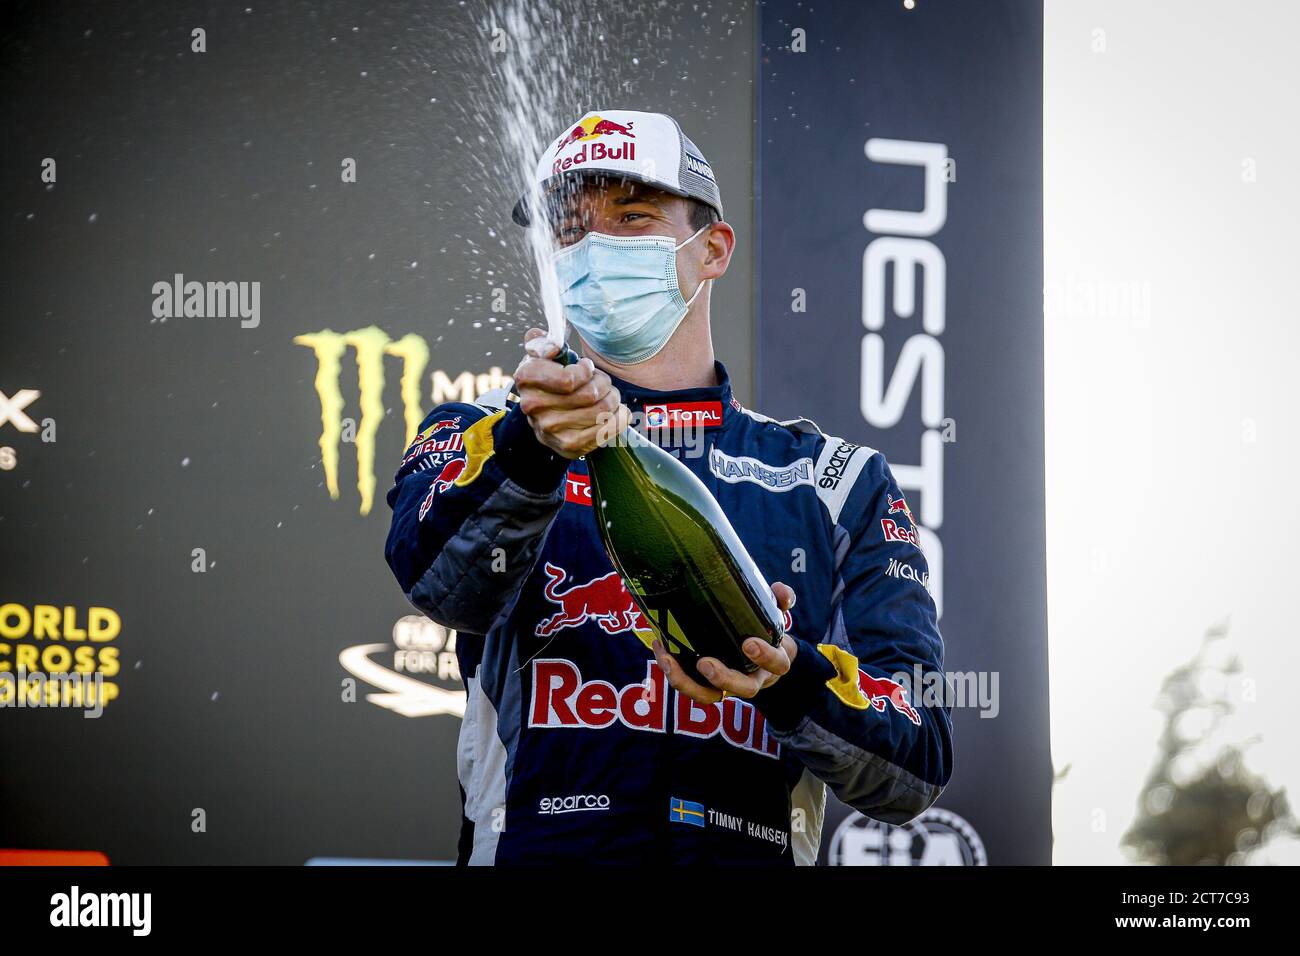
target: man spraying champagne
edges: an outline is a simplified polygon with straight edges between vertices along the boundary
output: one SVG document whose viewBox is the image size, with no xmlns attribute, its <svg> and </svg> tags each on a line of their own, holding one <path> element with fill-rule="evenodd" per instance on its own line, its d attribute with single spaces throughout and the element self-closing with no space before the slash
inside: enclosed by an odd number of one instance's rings
<svg viewBox="0 0 1300 956">
<path fill-rule="evenodd" d="M 424 614 L 459 633 L 457 649 L 469 696 L 457 754 L 464 798 L 461 863 L 812 863 L 816 858 L 826 786 L 850 806 L 882 822 L 903 823 L 933 804 L 950 777 L 952 761 L 950 716 L 945 706 L 913 699 L 897 674 L 942 672 L 943 649 L 916 531 L 888 465 L 878 451 L 823 433 L 808 420 L 776 421 L 741 407 L 711 343 L 710 303 L 713 281 L 725 275 L 735 244 L 711 167 L 670 116 L 613 109 L 587 114 L 559 136 L 537 163 L 540 209 L 520 200 L 513 217 L 522 225 L 546 216 L 556 241 L 552 262 L 565 318 L 577 333 L 585 357 L 566 366 L 553 361 L 561 346 L 532 328 L 514 378 L 518 402 L 499 393 L 435 408 L 424 424 L 455 417 L 464 441 L 457 451 L 406 455 L 387 498 L 394 514 L 385 555 L 405 594 Z M 633 421 L 668 449 L 689 428 L 702 430 L 704 442 L 682 442 L 679 459 L 708 488 L 763 575 L 788 621 L 782 641 L 744 640 L 751 667 L 739 670 L 704 656 L 688 674 L 646 623 L 603 549 L 584 456 Z M 439 480 L 451 459 L 464 461 L 451 484 Z"/>
</svg>

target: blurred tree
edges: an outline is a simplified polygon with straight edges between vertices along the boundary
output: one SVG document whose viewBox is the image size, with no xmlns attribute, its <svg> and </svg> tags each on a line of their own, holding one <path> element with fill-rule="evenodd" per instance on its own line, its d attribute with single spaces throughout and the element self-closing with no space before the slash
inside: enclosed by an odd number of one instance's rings
<svg viewBox="0 0 1300 956">
<path fill-rule="evenodd" d="M 1281 833 L 1300 834 L 1291 815 L 1283 789 L 1272 790 L 1265 779 L 1245 767 L 1244 751 L 1253 741 L 1234 743 L 1213 740 L 1224 719 L 1234 711 L 1228 695 L 1229 678 L 1242 670 L 1238 659 L 1215 645 L 1227 635 L 1226 624 L 1209 629 L 1195 657 L 1165 677 L 1156 706 L 1167 716 L 1154 765 L 1139 796 L 1138 814 L 1122 841 L 1138 862 L 1155 865 L 1238 864 L 1248 862 L 1248 855 Z"/>
</svg>

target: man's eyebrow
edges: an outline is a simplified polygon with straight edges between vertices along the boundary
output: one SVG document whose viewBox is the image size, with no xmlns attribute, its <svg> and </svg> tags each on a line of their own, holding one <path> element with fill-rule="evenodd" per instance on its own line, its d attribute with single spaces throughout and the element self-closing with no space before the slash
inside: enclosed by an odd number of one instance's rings
<svg viewBox="0 0 1300 956">
<path fill-rule="evenodd" d="M 612 201 L 614 205 L 626 205 L 638 203 L 647 203 L 655 205 L 660 205 L 660 198 L 654 194 L 644 194 L 642 195 L 635 194 L 616 197 Z"/>
<path fill-rule="evenodd" d="M 581 211 L 576 204 L 559 199 L 552 199 L 546 203 L 548 216 L 552 223 L 557 223 L 578 217 Z"/>
<path fill-rule="evenodd" d="M 574 197 L 554 194 L 547 198 L 546 204 L 549 212 L 551 224 L 556 225 L 581 216 L 580 204 L 574 201 Z M 624 206 L 643 203 L 662 208 L 664 196 L 653 192 L 615 196 L 609 200 L 613 205 Z"/>
</svg>

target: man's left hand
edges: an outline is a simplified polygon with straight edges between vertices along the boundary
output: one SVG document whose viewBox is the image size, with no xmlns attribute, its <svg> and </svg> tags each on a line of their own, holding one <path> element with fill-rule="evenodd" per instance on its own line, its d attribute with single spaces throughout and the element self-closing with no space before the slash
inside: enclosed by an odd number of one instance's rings
<svg viewBox="0 0 1300 956">
<path fill-rule="evenodd" d="M 697 669 L 709 682 L 708 686 L 702 685 L 689 676 L 657 638 L 653 645 L 654 655 L 670 686 L 699 703 L 710 704 L 730 696 L 749 699 L 787 673 L 797 653 L 797 643 L 788 634 L 776 647 L 757 637 L 747 638 L 743 644 L 743 651 L 749 659 L 759 666 L 753 673 L 744 673 L 725 666 L 716 658 L 704 657 L 697 663 Z M 770 587 L 780 609 L 784 611 L 792 607 L 796 599 L 793 589 L 777 581 Z"/>
</svg>

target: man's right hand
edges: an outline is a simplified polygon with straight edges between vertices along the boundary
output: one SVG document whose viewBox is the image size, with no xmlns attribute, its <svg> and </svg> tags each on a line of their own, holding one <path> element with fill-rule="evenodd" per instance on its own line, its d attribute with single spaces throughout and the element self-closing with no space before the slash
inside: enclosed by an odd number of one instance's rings
<svg viewBox="0 0 1300 956">
<path fill-rule="evenodd" d="M 607 442 L 630 423 L 630 414 L 607 374 L 595 367 L 591 359 L 585 357 L 575 364 L 563 367 L 552 359 L 561 352 L 559 344 L 547 339 L 544 330 L 533 328 L 528 330 L 524 340 L 526 355 L 514 373 L 514 382 L 521 409 L 527 417 L 539 442 L 567 459 L 576 459 Z"/>
</svg>

